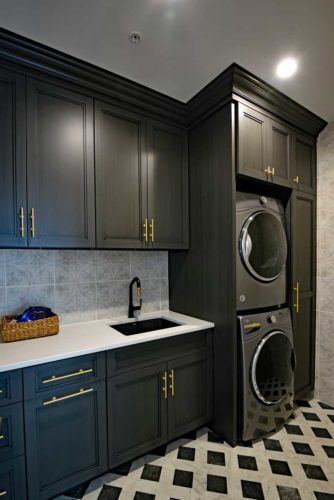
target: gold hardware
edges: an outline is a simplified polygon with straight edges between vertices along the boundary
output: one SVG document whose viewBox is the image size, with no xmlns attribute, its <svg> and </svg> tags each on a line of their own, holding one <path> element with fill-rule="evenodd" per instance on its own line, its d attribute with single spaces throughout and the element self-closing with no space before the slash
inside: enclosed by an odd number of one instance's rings
<svg viewBox="0 0 334 500">
<path fill-rule="evenodd" d="M 35 238 L 35 212 L 34 208 L 31 208 L 31 213 L 30 217 L 31 221 L 31 234 L 32 238 Z"/>
<path fill-rule="evenodd" d="M 137 287 L 136 290 L 136 295 L 139 297 L 141 297 L 141 287 Z"/>
<path fill-rule="evenodd" d="M 171 383 L 169 387 L 171 389 L 171 393 L 173 397 L 175 394 L 174 377 L 174 369 L 172 369 L 170 374 L 169 375 L 170 380 L 171 378 Z"/>
<path fill-rule="evenodd" d="M 293 182 L 297 183 L 298 185 L 299 181 L 299 177 L 297 174 L 297 176 L 293 178 Z"/>
<path fill-rule="evenodd" d="M 299 313 L 299 282 L 297 282 L 295 288 L 294 286 L 294 290 L 296 293 L 296 303 L 292 305 L 295 309 L 296 313 Z"/>
<path fill-rule="evenodd" d="M 150 236 L 152 242 L 154 242 L 154 220 L 152 217 L 151 222 L 149 225 L 151 231 Z"/>
<path fill-rule="evenodd" d="M 275 168 L 273 167 L 271 171 L 271 175 L 274 176 L 275 174 Z"/>
<path fill-rule="evenodd" d="M 0 440 L 4 439 L 5 436 L 4 435 L 0 435 Z"/>
<path fill-rule="evenodd" d="M 162 389 L 164 394 L 164 398 L 167 399 L 168 396 L 167 391 L 168 390 L 167 387 L 167 374 L 166 370 L 163 374 L 162 378 L 163 382 L 163 389 Z"/>
<path fill-rule="evenodd" d="M 148 241 L 148 220 L 149 219 L 145 218 L 145 223 L 143 224 L 144 232 L 143 234 L 145 242 L 147 243 Z"/>
<path fill-rule="evenodd" d="M 51 399 L 44 402 L 43 401 L 43 405 L 47 405 L 59 402 L 76 397 L 95 391 L 94 390 L 93 388 L 85 389 L 81 388 L 78 392 L 59 397 L 53 396 Z"/>
<path fill-rule="evenodd" d="M 73 377 L 89 373 L 93 372 L 93 369 L 91 368 L 89 369 L 80 369 L 76 372 L 74 372 L 67 374 L 58 376 L 54 375 L 52 375 L 52 377 L 48 379 L 43 380 L 42 383 L 44 384 L 57 381 L 62 380 Z"/>
<path fill-rule="evenodd" d="M 22 206 L 20 209 L 20 232 L 21 238 L 24 238 L 25 233 L 24 224 L 24 209 Z"/>
<path fill-rule="evenodd" d="M 7 492 L 6 490 L 2 490 L 0 493 L 0 497 L 4 496 L 8 493 Z"/>
<path fill-rule="evenodd" d="M 257 328 L 261 327 L 261 323 L 259 322 L 254 322 L 256 323 L 252 323 L 244 325 L 245 330 L 246 329 L 250 329 Z"/>
<path fill-rule="evenodd" d="M 272 174 L 272 170 L 270 166 L 268 166 L 264 171 L 267 175 L 271 175 Z"/>
</svg>

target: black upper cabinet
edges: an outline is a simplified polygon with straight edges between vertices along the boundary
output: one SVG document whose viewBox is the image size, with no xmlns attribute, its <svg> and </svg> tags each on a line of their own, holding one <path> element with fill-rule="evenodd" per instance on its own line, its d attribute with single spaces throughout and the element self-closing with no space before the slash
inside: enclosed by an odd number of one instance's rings
<svg viewBox="0 0 334 500">
<path fill-rule="evenodd" d="M 238 108 L 238 173 L 262 180 L 291 187 L 291 166 L 292 134 L 290 129 L 279 122 L 249 107 L 239 103 Z"/>
<path fill-rule="evenodd" d="M 148 205 L 149 227 L 149 238 L 153 248 L 176 249 L 188 248 L 189 243 L 188 185 L 187 141 L 187 134 L 184 130 L 164 124 L 165 123 L 150 120 L 148 126 L 149 149 L 148 158 Z"/>
<path fill-rule="evenodd" d="M 26 246 L 27 242 L 26 207 L 26 153 L 25 122 L 25 77 L 0 68 L 0 175 L 1 179 L 0 186 L 0 246 L 15 247 Z"/>
<path fill-rule="evenodd" d="M 147 217 L 147 168 L 146 119 L 140 115 L 108 104 L 96 101 L 95 106 L 95 141 L 96 175 L 96 212 L 97 246 L 101 248 L 133 247 L 138 248 L 142 246 L 143 238 L 143 231 L 142 227 Z"/>
<path fill-rule="evenodd" d="M 293 180 L 295 189 L 305 192 L 314 193 L 316 186 L 316 142 L 314 139 L 301 134 L 295 134 L 293 138 L 293 156 L 294 160 L 293 169 Z"/>
<path fill-rule="evenodd" d="M 29 247 L 95 247 L 94 185 L 93 118 L 93 99 L 40 81 L 29 79 L 27 86 L 27 150 L 28 206 L 30 223 L 29 234 Z"/>
<path fill-rule="evenodd" d="M 187 136 L 184 130 L 155 121 L 151 121 L 140 115 L 106 103 L 95 102 L 95 147 L 96 169 L 96 210 L 97 244 L 98 248 L 188 248 L 188 178 L 187 155 Z"/>
</svg>

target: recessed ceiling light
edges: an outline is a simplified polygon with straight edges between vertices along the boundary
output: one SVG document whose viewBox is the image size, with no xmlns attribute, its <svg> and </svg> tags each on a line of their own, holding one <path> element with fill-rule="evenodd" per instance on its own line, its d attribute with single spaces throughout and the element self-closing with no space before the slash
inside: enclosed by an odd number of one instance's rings
<svg viewBox="0 0 334 500">
<path fill-rule="evenodd" d="M 277 65 L 276 72 L 277 76 L 281 78 L 287 78 L 291 76 L 296 72 L 297 68 L 297 63 L 295 59 L 291 58 L 285 58 Z"/>
</svg>

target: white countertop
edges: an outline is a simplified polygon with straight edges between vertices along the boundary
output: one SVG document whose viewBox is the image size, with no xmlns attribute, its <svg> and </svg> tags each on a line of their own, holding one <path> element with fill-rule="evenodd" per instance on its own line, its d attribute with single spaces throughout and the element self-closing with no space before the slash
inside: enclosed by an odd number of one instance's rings
<svg viewBox="0 0 334 500">
<path fill-rule="evenodd" d="M 175 327 L 128 336 L 123 335 L 109 325 L 136 321 L 124 317 L 87 322 L 68 325 L 61 325 L 59 334 L 53 336 L 7 343 L 0 343 L 0 372 L 26 367 L 106 350 L 118 348 L 193 332 L 215 327 L 213 323 L 205 321 L 167 310 L 149 314 L 142 314 L 137 318 L 140 320 L 161 317 L 180 324 Z"/>
</svg>

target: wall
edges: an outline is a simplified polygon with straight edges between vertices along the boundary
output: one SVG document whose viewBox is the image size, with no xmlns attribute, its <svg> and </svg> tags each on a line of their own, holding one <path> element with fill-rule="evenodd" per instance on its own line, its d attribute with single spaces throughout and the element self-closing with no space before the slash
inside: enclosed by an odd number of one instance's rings
<svg viewBox="0 0 334 500">
<path fill-rule="evenodd" d="M 334 378 L 333 371 L 334 349 L 334 331 L 333 327 L 334 317 L 334 122 L 331 122 L 318 138 L 318 180 L 317 229 L 317 322 L 316 345 L 316 396 L 319 400 L 334 406 Z"/>
<path fill-rule="evenodd" d="M 49 306 L 60 315 L 60 322 L 65 323 L 80 322 L 126 315 L 129 299 L 128 290 L 130 279 L 137 275 L 141 280 L 143 296 L 143 312 L 148 312 L 168 309 L 168 252 L 137 251 L 37 250 L 0 250 L 0 315 L 21 313 L 27 306 L 36 305 Z"/>
</svg>

